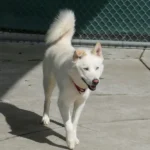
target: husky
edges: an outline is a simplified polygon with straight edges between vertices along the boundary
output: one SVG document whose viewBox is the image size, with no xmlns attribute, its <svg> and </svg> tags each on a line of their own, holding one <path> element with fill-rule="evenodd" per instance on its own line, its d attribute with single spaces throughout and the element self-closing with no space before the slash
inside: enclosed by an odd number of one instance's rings
<svg viewBox="0 0 150 150">
<path fill-rule="evenodd" d="M 54 88 L 57 82 L 59 91 L 58 102 L 57 102 L 63 122 L 65 127 L 66 133 L 66 141 L 69 149 L 74 149 L 76 144 L 79 144 L 79 140 L 77 137 L 77 127 L 80 115 L 89 96 L 91 91 L 94 91 L 99 82 L 104 67 L 103 62 L 102 48 L 100 43 L 97 43 L 92 49 L 80 48 L 74 48 L 71 43 L 75 30 L 75 16 L 72 10 L 65 9 L 60 11 L 58 16 L 57 16 L 47 32 L 46 42 L 49 46 L 45 54 L 43 62 L 43 84 L 45 97 L 44 110 L 42 119 L 42 123 L 47 126 L 50 123 L 49 112 L 51 100 L 50 98 L 52 94 Z M 71 107 L 73 105 L 73 111 L 71 114 Z"/>
</svg>

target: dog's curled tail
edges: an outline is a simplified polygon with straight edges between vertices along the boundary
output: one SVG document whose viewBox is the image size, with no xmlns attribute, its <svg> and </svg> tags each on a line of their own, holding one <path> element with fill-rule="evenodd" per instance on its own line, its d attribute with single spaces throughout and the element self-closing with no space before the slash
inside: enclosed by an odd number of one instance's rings
<svg viewBox="0 0 150 150">
<path fill-rule="evenodd" d="M 47 44 L 51 44 L 57 42 L 63 42 L 65 39 L 65 43 L 71 43 L 72 37 L 74 33 L 75 19 L 74 12 L 70 10 L 66 9 L 67 10 L 61 10 L 58 16 L 57 16 L 47 32 L 46 41 Z"/>
</svg>

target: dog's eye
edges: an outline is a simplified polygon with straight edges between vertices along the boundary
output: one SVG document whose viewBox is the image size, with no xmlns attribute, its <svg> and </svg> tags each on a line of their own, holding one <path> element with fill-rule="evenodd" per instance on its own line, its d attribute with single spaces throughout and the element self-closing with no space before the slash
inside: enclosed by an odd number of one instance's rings
<svg viewBox="0 0 150 150">
<path fill-rule="evenodd" d="M 90 69 L 88 68 L 83 68 L 83 69 L 88 71 Z"/>
<path fill-rule="evenodd" d="M 96 70 L 100 69 L 98 68 L 100 67 L 96 67 Z"/>
</svg>

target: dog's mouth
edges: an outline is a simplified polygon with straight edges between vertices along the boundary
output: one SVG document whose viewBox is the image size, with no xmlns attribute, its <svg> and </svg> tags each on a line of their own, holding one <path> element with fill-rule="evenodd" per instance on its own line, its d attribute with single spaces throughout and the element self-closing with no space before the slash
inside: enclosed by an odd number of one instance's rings
<svg viewBox="0 0 150 150">
<path fill-rule="evenodd" d="M 96 90 L 96 86 L 94 85 L 90 86 L 92 85 L 88 85 L 88 88 L 92 91 Z"/>
<path fill-rule="evenodd" d="M 87 84 L 87 83 L 84 78 L 81 78 L 91 91 L 97 90 L 96 89 L 96 85 L 91 85 Z"/>
</svg>

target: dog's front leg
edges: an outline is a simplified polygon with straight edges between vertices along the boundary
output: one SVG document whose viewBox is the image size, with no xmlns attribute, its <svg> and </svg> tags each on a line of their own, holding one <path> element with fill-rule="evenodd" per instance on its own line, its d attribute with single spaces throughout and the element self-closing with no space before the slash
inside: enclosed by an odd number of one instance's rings
<svg viewBox="0 0 150 150">
<path fill-rule="evenodd" d="M 65 126 L 66 132 L 66 141 L 68 145 L 68 146 L 70 149 L 74 149 L 75 147 L 75 137 L 74 133 L 73 126 L 71 118 L 71 114 L 70 109 L 71 103 L 70 101 L 65 99 L 65 100 L 61 98 L 60 97 L 58 101 L 58 105 L 63 121 Z"/>
<path fill-rule="evenodd" d="M 79 139 L 77 137 L 77 127 L 80 116 L 85 104 L 85 100 L 83 99 L 79 99 L 75 101 L 74 106 L 72 118 L 73 122 L 73 128 L 75 136 L 75 143 L 78 144 L 79 144 Z"/>
</svg>

